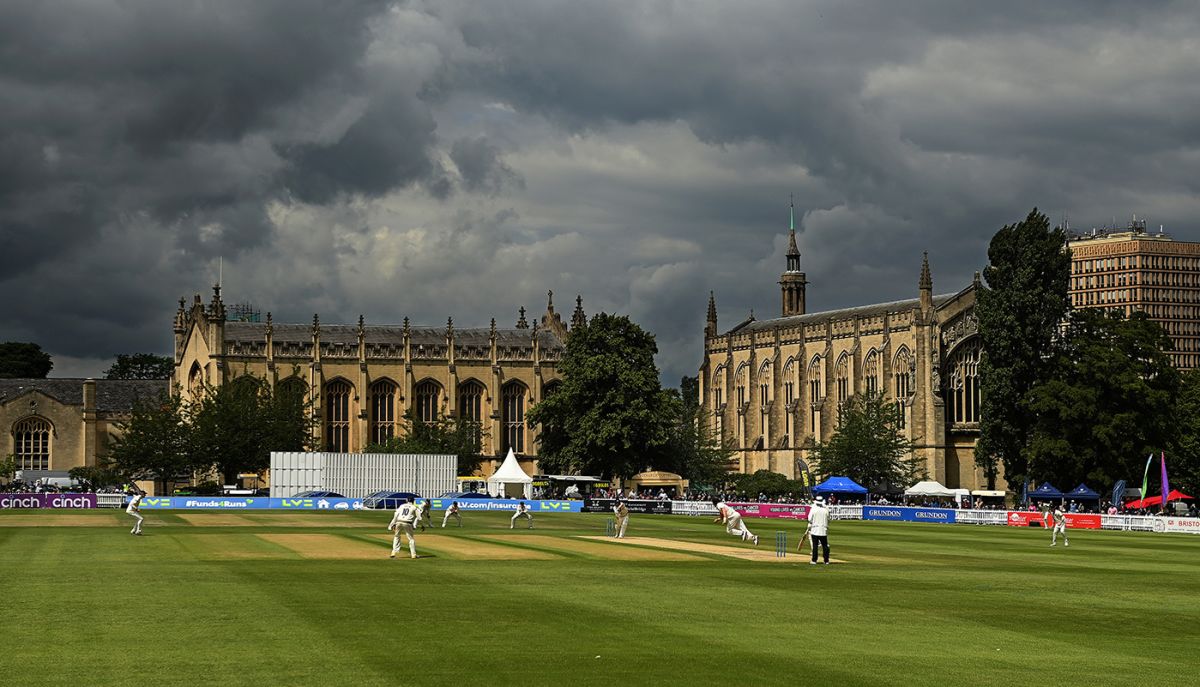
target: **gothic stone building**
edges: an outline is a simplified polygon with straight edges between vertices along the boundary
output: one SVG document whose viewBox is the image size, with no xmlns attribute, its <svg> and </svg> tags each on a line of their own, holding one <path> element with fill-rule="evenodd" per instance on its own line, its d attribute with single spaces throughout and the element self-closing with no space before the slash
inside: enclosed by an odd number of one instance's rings
<svg viewBox="0 0 1200 687">
<path fill-rule="evenodd" d="M 108 451 L 112 437 L 120 434 L 119 422 L 129 419 L 135 403 L 140 400 L 149 401 L 168 391 L 167 380 L 123 380 L 53 378 L 49 379 L 0 379 L 0 427 L 7 428 L 6 443 L 0 447 L 3 456 L 15 455 L 17 467 L 28 481 L 51 473 L 62 473 L 76 467 L 95 465 Z"/>
<path fill-rule="evenodd" d="M 522 307 L 515 328 L 497 328 L 494 318 L 488 328 L 456 328 L 450 319 L 444 327 L 414 326 L 406 317 L 401 325 L 367 325 L 360 315 L 357 325 L 323 325 L 315 315 L 311 324 L 276 324 L 268 312 L 265 322 L 229 320 L 218 286 L 207 305 L 197 294 L 189 308 L 183 299 L 175 316 L 175 382 L 184 393 L 206 384 L 219 385 L 233 382 L 241 375 L 254 375 L 276 385 L 293 385 L 307 394 L 316 420 L 312 446 L 325 451 L 356 452 L 396 435 L 410 409 L 423 421 L 444 417 L 466 418 L 483 424 L 483 455 L 503 456 L 510 447 L 526 460 L 526 471 L 535 469 L 528 459 L 536 456 L 536 430 L 525 426 L 525 411 L 553 391 L 559 382 L 557 368 L 569 330 L 549 299 L 545 314 L 530 327 Z M 581 299 L 577 298 L 572 327 L 584 321 Z"/>
<path fill-rule="evenodd" d="M 900 408 L 904 435 L 913 442 L 916 456 L 923 460 L 930 477 L 952 488 L 987 489 L 986 478 L 974 464 L 974 446 L 979 434 L 978 360 L 981 353 L 974 308 L 978 279 L 957 293 L 934 296 L 927 256 L 921 266 L 917 298 L 810 314 L 805 309 L 807 281 L 800 264 L 793 223 L 786 257 L 787 267 L 781 278 L 782 312 L 779 318 L 756 320 L 753 315 L 723 333 L 718 330 L 715 298 L 710 294 L 705 335 L 705 354 L 700 370 L 702 402 L 713 433 L 737 448 L 737 468 L 747 473 L 765 469 L 796 477 L 810 461 L 810 443 L 829 440 L 836 428 L 838 407 L 856 393 L 881 393 Z"/>
</svg>

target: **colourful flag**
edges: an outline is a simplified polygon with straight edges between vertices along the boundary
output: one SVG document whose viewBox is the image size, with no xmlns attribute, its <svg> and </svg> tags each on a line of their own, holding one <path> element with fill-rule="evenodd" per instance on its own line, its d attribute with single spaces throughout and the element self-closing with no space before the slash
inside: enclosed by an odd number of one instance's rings
<svg viewBox="0 0 1200 687">
<path fill-rule="evenodd" d="M 1167 506 L 1167 500 L 1169 492 L 1168 476 L 1165 461 L 1165 451 L 1161 455 L 1160 466 L 1161 464 L 1161 489 L 1163 510 L 1166 510 Z"/>
<path fill-rule="evenodd" d="M 1147 492 L 1148 486 L 1148 475 L 1151 463 L 1154 455 L 1151 453 L 1148 458 L 1145 468 L 1141 492 L 1141 500 L 1144 501 L 1148 496 Z"/>
</svg>

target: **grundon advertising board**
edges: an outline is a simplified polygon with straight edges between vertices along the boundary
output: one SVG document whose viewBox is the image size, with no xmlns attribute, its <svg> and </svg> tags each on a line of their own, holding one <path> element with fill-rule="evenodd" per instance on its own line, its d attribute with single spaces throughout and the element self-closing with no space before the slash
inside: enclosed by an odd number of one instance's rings
<svg viewBox="0 0 1200 687">
<path fill-rule="evenodd" d="M 896 506 L 879 506 L 865 505 L 863 509 L 863 520 L 882 520 L 916 522 L 947 523 L 955 523 L 957 514 L 955 510 L 949 509 L 908 507 Z"/>
</svg>

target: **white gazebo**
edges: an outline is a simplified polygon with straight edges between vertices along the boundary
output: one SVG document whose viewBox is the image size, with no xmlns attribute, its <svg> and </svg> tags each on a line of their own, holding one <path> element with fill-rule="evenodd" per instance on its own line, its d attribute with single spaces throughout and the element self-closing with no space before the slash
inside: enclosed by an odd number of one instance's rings
<svg viewBox="0 0 1200 687">
<path fill-rule="evenodd" d="M 532 478 L 524 472 L 516 458 L 514 451 L 510 448 L 506 457 L 502 464 L 488 479 L 488 491 L 490 495 L 503 498 L 532 498 Z"/>
<path fill-rule="evenodd" d="M 951 497 L 955 496 L 955 491 L 946 487 L 934 480 L 926 480 L 920 482 L 905 490 L 904 495 L 909 496 L 940 497 Z"/>
</svg>

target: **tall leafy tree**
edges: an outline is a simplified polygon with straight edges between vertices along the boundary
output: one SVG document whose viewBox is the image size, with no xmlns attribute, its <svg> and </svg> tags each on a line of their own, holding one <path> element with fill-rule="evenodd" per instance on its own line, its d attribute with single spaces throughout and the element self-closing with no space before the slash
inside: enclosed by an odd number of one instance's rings
<svg viewBox="0 0 1200 687">
<path fill-rule="evenodd" d="M 913 446 L 904 436 L 900 428 L 900 411 L 895 403 L 886 401 L 882 394 L 858 394 L 853 396 L 839 409 L 837 429 L 828 442 L 815 444 L 813 448 L 818 460 L 818 471 L 822 476 L 839 475 L 847 476 L 869 488 L 885 485 L 899 486 L 910 484 L 925 473 L 920 460 L 912 456 Z"/>
<path fill-rule="evenodd" d="M 260 472 L 269 468 L 271 451 L 301 451 L 308 443 L 312 426 L 307 404 L 297 391 L 290 391 L 288 386 L 273 389 L 267 380 L 250 375 L 243 375 L 221 386 L 208 386 L 190 403 L 188 415 L 194 435 L 194 446 L 198 461 L 213 468 L 222 475 L 226 483 L 233 483 L 240 472 Z"/>
<path fill-rule="evenodd" d="M 1182 375 L 1180 389 L 1175 409 L 1175 416 L 1177 433 L 1166 452 L 1171 483 L 1189 495 L 1196 496 L 1200 488 L 1200 369 L 1192 369 Z"/>
<path fill-rule="evenodd" d="M 402 432 L 384 442 L 369 445 L 365 452 L 374 453 L 448 454 L 457 456 L 459 474 L 472 474 L 482 461 L 481 448 L 485 430 L 480 423 L 459 418 L 443 417 L 431 422 L 422 421 L 416 417 L 416 409 L 411 409 L 402 421 Z"/>
<path fill-rule="evenodd" d="M 1070 256 L 1065 247 L 1066 236 L 1061 228 L 1051 228 L 1048 218 L 1034 208 L 1022 222 L 1005 226 L 993 238 L 988 249 L 989 263 L 983 272 L 987 286 L 978 291 L 976 311 L 984 350 L 980 366 L 982 407 L 981 411 L 981 437 L 976 447 L 976 460 L 993 486 L 1001 465 L 1009 484 L 1018 484 L 1028 476 L 1026 452 L 1034 421 L 1030 406 L 1032 390 L 1040 383 L 1050 378 L 1056 334 L 1067 312 Z"/>
<path fill-rule="evenodd" d="M 654 337 L 626 317 L 599 313 L 586 324 L 572 328 L 560 366 L 563 382 L 559 390 L 533 407 L 526 417 L 530 425 L 540 425 L 539 443 L 539 462 L 545 471 L 628 477 L 659 461 L 669 446 L 672 418 L 654 361 L 657 349 Z"/>
<path fill-rule="evenodd" d="M 1029 476 L 1067 488 L 1084 479 L 1096 488 L 1107 488 L 1118 480 L 1139 477 L 1148 452 L 1160 452 L 1176 437 L 1175 406 L 1181 379 L 1166 353 L 1171 344 L 1163 329 L 1140 312 L 1128 319 L 1113 310 L 1081 309 L 1072 312 L 1051 368 L 1051 378 L 1038 384 L 1030 393 L 1028 406 L 1035 419 L 1029 447 Z"/>
<path fill-rule="evenodd" d="M 54 366 L 50 355 L 42 350 L 37 343 L 15 342 L 0 343 L 0 378 L 45 378 Z"/>
<path fill-rule="evenodd" d="M 145 380 L 168 379 L 174 374 L 174 360 L 168 356 L 161 356 L 148 353 L 138 353 L 136 354 L 118 354 L 115 361 L 105 373 L 105 378 L 112 380 Z"/>
<path fill-rule="evenodd" d="M 699 403 L 698 377 L 683 377 L 678 391 L 672 389 L 664 390 L 663 408 L 672 419 L 668 447 L 653 465 L 657 468 L 677 473 L 698 485 L 718 485 L 728 478 L 730 461 L 734 452 L 730 447 L 722 446 L 701 416 L 702 409 Z"/>
<path fill-rule="evenodd" d="M 159 493 L 166 493 L 168 482 L 189 477 L 189 473 L 198 466 L 193 448 L 191 427 L 187 423 L 186 411 L 181 397 L 164 394 L 158 398 L 139 401 L 134 405 L 130 419 L 117 424 L 121 432 L 115 436 L 109 456 L 112 468 L 131 479 L 156 481 Z"/>
</svg>

